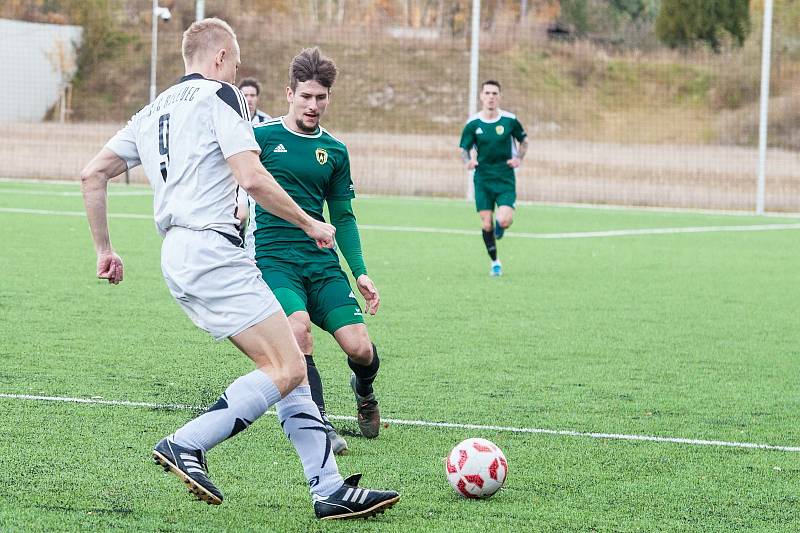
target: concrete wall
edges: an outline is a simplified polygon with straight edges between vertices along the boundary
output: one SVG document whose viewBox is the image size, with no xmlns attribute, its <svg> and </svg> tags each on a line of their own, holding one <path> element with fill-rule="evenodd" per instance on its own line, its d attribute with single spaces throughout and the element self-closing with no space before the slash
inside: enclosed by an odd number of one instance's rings
<svg viewBox="0 0 800 533">
<path fill-rule="evenodd" d="M 72 78 L 76 70 L 76 53 L 82 37 L 82 27 L 75 26 L 32 23 L 13 20 L 0 19 L 0 60 L 4 73 L 0 78 L 0 122 L 37 122 L 43 119 L 48 109 L 59 100 L 61 87 Z"/>
</svg>

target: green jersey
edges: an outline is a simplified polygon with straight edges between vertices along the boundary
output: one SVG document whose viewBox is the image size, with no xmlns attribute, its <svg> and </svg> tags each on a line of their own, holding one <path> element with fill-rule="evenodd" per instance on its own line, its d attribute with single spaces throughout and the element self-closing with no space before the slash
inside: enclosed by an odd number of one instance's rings
<svg viewBox="0 0 800 533">
<path fill-rule="evenodd" d="M 474 146 L 477 151 L 477 159 L 478 165 L 475 170 L 474 181 L 494 180 L 515 183 L 514 169 L 508 166 L 507 161 L 516 155 L 516 150 L 513 140 L 521 142 L 528 136 L 514 114 L 500 110 L 497 118 L 490 122 L 484 121 L 479 113 L 471 116 L 461 134 L 460 147 L 469 152 Z"/>
<path fill-rule="evenodd" d="M 321 127 L 313 134 L 303 134 L 292 131 L 285 124 L 282 117 L 254 126 L 255 138 L 261 149 L 260 159 L 263 165 L 297 204 L 316 220 L 323 221 L 323 205 L 326 200 L 349 200 L 355 197 L 350 171 L 349 155 L 345 145 Z M 259 204 L 255 206 L 255 241 L 256 259 L 275 249 L 290 247 L 299 250 L 318 251 L 316 243 L 298 227 L 264 210 Z"/>
</svg>

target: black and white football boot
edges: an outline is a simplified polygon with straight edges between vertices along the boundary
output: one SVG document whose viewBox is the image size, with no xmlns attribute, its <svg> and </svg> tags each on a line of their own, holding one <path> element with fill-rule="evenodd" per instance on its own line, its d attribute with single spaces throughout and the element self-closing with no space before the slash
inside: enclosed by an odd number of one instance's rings
<svg viewBox="0 0 800 533">
<path fill-rule="evenodd" d="M 400 499 L 400 495 L 394 491 L 384 491 L 361 488 L 357 486 L 362 475 L 358 473 L 345 479 L 342 487 L 328 497 L 314 496 L 314 510 L 317 517 L 323 520 L 366 518 L 383 512 L 397 503 Z"/>
<path fill-rule="evenodd" d="M 163 466 L 165 471 L 169 471 L 175 474 L 186 484 L 189 491 L 199 499 L 213 505 L 220 505 L 223 500 L 223 495 L 211 481 L 208 477 L 208 471 L 204 451 L 189 449 L 176 444 L 167 437 L 161 440 L 154 448 L 153 455 L 155 462 Z"/>
</svg>

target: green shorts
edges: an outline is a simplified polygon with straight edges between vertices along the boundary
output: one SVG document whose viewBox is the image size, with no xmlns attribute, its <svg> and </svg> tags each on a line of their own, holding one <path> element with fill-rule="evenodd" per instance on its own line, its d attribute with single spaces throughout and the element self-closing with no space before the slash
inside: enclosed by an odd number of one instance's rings
<svg viewBox="0 0 800 533">
<path fill-rule="evenodd" d="M 479 181 L 476 180 L 474 184 L 475 202 L 477 211 L 483 211 L 485 210 L 494 211 L 495 205 L 500 206 L 508 206 L 515 209 L 516 195 L 515 184 L 505 182 L 497 183 L 488 182 L 483 180 Z"/>
<path fill-rule="evenodd" d="M 312 254 L 290 250 L 282 250 L 280 256 L 259 257 L 258 266 L 265 281 L 272 290 L 287 316 L 298 311 L 307 311 L 313 323 L 332 334 L 341 327 L 352 324 L 364 323 L 363 314 L 351 288 L 346 275 L 339 265 L 338 257 L 329 250 L 320 250 Z"/>
</svg>

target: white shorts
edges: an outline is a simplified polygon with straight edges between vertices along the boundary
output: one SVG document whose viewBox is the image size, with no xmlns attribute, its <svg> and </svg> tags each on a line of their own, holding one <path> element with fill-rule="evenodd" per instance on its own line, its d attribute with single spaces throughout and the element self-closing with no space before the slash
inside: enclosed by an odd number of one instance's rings
<svg viewBox="0 0 800 533">
<path fill-rule="evenodd" d="M 171 293 L 194 323 L 218 340 L 234 336 L 281 310 L 281 306 L 263 279 L 260 271 L 242 249 L 229 242 L 225 237 L 212 230 L 192 230 L 181 227 L 171 227 L 162 242 L 161 264 L 163 275 Z"/>
</svg>

